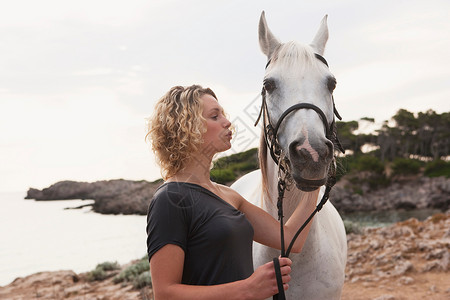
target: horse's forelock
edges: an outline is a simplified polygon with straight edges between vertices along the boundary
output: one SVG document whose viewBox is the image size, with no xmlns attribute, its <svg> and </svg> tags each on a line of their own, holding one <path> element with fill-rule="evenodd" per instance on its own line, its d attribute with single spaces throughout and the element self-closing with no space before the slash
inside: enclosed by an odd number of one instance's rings
<svg viewBox="0 0 450 300">
<path fill-rule="evenodd" d="M 280 66 L 288 68 L 293 66 L 300 67 L 305 69 L 315 66 L 315 58 L 313 49 L 310 46 L 304 45 L 294 41 L 292 41 L 281 45 L 273 55 L 271 59 L 271 63 L 275 63 L 280 64 Z"/>
</svg>

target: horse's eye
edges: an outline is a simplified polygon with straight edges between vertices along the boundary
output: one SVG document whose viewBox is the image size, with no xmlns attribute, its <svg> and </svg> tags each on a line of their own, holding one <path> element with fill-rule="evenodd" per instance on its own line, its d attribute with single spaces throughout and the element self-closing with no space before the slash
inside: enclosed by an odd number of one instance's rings
<svg viewBox="0 0 450 300">
<path fill-rule="evenodd" d="M 265 90 L 270 93 L 271 92 L 276 88 L 276 85 L 274 81 L 275 80 L 267 79 L 265 81 L 264 79 L 263 85 Z"/>
<path fill-rule="evenodd" d="M 333 92 L 335 88 L 337 83 L 335 78 L 333 77 L 329 77 L 327 81 L 327 85 L 328 89 L 330 92 L 330 93 L 334 93 Z"/>
</svg>

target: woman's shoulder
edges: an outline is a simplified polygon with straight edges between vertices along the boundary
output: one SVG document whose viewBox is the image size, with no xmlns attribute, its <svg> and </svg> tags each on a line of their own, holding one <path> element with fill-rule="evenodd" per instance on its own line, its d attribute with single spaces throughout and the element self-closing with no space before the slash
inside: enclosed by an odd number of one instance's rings
<svg viewBox="0 0 450 300">
<path fill-rule="evenodd" d="M 166 182 L 159 186 L 152 197 L 152 204 L 155 205 L 163 205 L 169 203 L 174 204 L 178 207 L 190 206 L 192 201 L 192 192 L 189 187 L 183 183 L 177 182 Z"/>
<path fill-rule="evenodd" d="M 238 192 L 228 186 L 216 183 L 217 186 L 223 195 L 223 198 L 232 203 L 229 204 L 231 204 L 238 209 L 245 200 Z"/>
<path fill-rule="evenodd" d="M 157 188 L 154 194 L 154 195 L 167 194 L 168 192 L 172 194 L 177 194 L 177 193 L 181 194 L 183 193 L 190 188 L 189 184 L 185 182 L 166 181 Z"/>
</svg>

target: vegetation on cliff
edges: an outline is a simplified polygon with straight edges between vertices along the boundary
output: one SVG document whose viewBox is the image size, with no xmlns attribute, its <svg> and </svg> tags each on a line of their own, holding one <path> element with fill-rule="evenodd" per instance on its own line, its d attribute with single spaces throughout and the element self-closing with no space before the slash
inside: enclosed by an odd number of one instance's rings
<svg viewBox="0 0 450 300">
<path fill-rule="evenodd" d="M 259 167 L 257 148 L 254 148 L 249 150 L 218 159 L 214 162 L 214 166 L 211 170 L 210 174 L 213 181 L 223 184 L 230 184 L 243 175 L 251 171 L 258 169 Z"/>
</svg>

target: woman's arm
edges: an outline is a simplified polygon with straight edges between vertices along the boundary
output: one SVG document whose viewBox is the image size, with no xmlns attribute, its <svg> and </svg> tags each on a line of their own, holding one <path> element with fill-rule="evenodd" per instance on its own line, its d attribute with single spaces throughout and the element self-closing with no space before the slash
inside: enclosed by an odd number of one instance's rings
<svg viewBox="0 0 450 300">
<path fill-rule="evenodd" d="M 156 252 L 150 259 L 150 266 L 154 296 L 156 300 L 182 299 L 185 300 L 194 299 L 198 300 L 205 299 L 211 300 L 218 299 L 264 299 L 270 297 L 278 292 L 273 263 L 270 262 L 260 267 L 247 279 L 225 284 L 209 286 L 198 286 L 181 284 L 184 261 L 184 251 L 179 246 L 168 244 Z M 287 258 L 280 258 L 281 271 L 283 276 L 284 289 L 287 290 L 290 279 L 290 270 L 291 261 Z"/>
<path fill-rule="evenodd" d="M 277 220 L 259 207 L 254 205 L 246 200 L 236 192 L 237 196 L 241 198 L 238 205 L 238 209 L 245 213 L 247 217 L 254 229 L 254 239 L 255 241 L 273 248 L 280 249 L 281 247 L 280 240 L 280 226 Z M 302 193 L 303 196 L 291 217 L 286 221 L 284 229 L 285 233 L 285 247 L 287 248 L 290 242 L 299 228 L 300 228 L 309 216 L 315 209 L 319 192 L 319 188 L 315 191 L 307 193 Z M 291 251 L 298 254 L 302 249 L 308 235 L 312 222 L 310 222 L 303 230 L 296 240 Z"/>
</svg>

